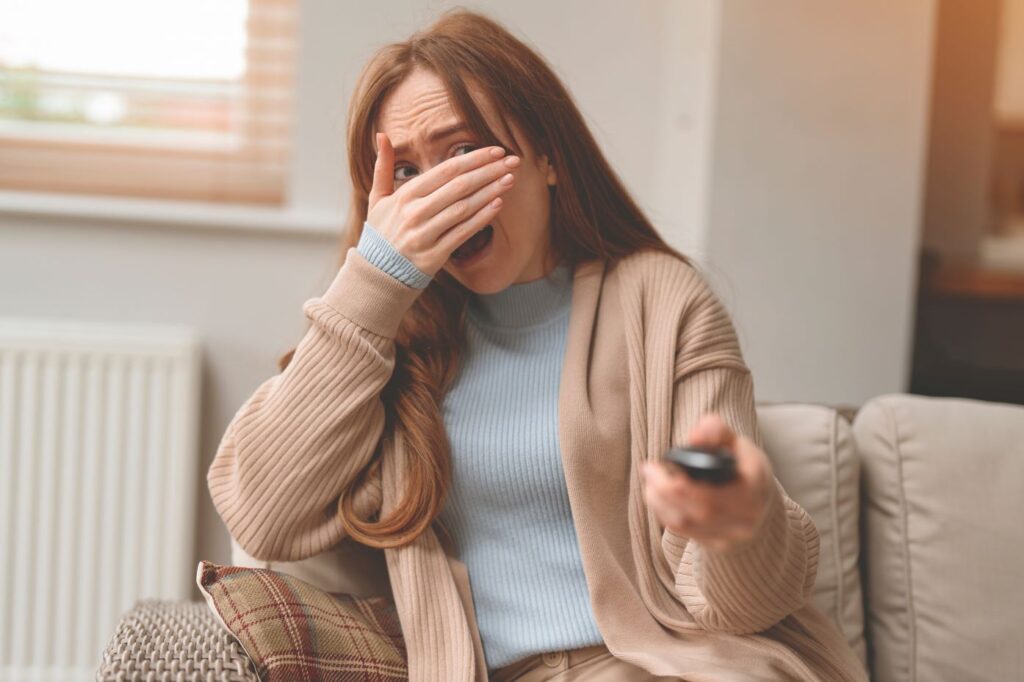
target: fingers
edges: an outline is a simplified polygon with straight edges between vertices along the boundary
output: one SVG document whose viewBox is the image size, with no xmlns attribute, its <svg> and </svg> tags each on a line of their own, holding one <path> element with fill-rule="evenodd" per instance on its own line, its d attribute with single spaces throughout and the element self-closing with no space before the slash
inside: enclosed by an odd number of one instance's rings
<svg viewBox="0 0 1024 682">
<path fill-rule="evenodd" d="M 685 502 L 675 501 L 651 488 L 645 495 L 646 501 L 660 523 L 677 534 L 708 544 L 723 546 L 731 540 L 743 538 L 742 527 L 736 524 L 727 523 L 716 520 L 702 520 L 699 512 L 693 507 Z"/>
<path fill-rule="evenodd" d="M 712 510 L 717 507 L 720 496 L 716 490 L 710 490 L 708 486 L 691 480 L 673 464 L 660 462 L 645 462 L 643 470 L 645 482 L 660 496 L 673 501 L 678 500 L 680 504 Z"/>
<path fill-rule="evenodd" d="M 670 508 L 673 513 L 685 513 L 700 521 L 710 520 L 717 504 L 714 496 L 690 482 L 684 474 L 676 471 L 672 465 L 659 462 L 646 462 L 642 470 L 645 484 L 645 492 L 649 493 L 655 502 Z"/>
<path fill-rule="evenodd" d="M 412 200 L 412 211 L 427 220 L 420 229 L 422 238 L 433 245 L 431 255 L 445 262 L 454 250 L 493 220 L 503 204 L 502 196 L 515 186 L 515 175 L 512 171 L 521 164 L 519 156 L 507 156 L 502 158 L 493 159 L 481 166 L 472 168 L 449 181 L 427 196 Z M 439 169 L 440 165 L 428 172 Z M 451 161 L 462 157 L 454 157 Z"/>
<path fill-rule="evenodd" d="M 469 219 L 445 231 L 444 227 L 437 228 L 436 226 L 428 229 L 437 229 L 444 233 L 435 243 L 433 255 L 445 260 L 463 243 L 492 221 L 503 205 L 502 197 L 497 197 L 475 211 Z"/>
<path fill-rule="evenodd" d="M 436 235 L 436 248 L 444 253 L 446 258 L 466 240 L 493 220 L 503 204 L 502 195 L 515 184 L 510 174 L 506 174 L 484 186 L 472 195 L 457 201 L 441 211 L 423 228 L 426 235 Z"/>
<path fill-rule="evenodd" d="M 756 477 L 767 465 L 767 458 L 763 456 L 759 447 L 751 440 L 742 434 L 735 432 L 718 413 L 706 413 L 700 419 L 690 430 L 688 434 L 688 441 L 690 445 L 709 447 L 722 447 L 731 452 L 736 458 L 737 467 L 742 477 Z"/>
<path fill-rule="evenodd" d="M 496 146 L 490 146 L 476 149 L 468 153 L 450 157 L 424 173 L 404 183 L 401 189 L 408 198 L 425 197 L 464 173 L 487 163 L 491 163 L 505 155 L 504 149 Z"/>
<path fill-rule="evenodd" d="M 645 500 L 655 513 L 660 522 L 678 533 L 706 543 L 724 541 L 742 537 L 744 523 L 721 513 L 722 504 L 728 504 L 721 496 L 701 485 L 692 483 L 681 473 L 675 473 L 672 465 L 659 462 L 645 462 L 641 469 L 644 485 Z"/>
<path fill-rule="evenodd" d="M 678 535 L 695 540 L 716 551 L 722 551 L 734 543 L 748 539 L 750 535 L 748 528 L 742 523 L 730 522 L 708 514 L 706 507 L 690 503 L 684 495 L 682 499 L 676 499 L 669 493 L 650 484 L 646 486 L 644 494 L 646 502 L 662 526 L 670 529 Z"/>
<path fill-rule="evenodd" d="M 425 233 L 441 237 L 448 228 L 458 227 L 459 222 L 466 220 L 491 201 L 513 187 L 515 183 L 515 174 L 510 171 L 519 166 L 520 160 L 518 156 L 510 156 L 466 172 L 455 181 L 449 182 L 427 197 L 422 199 L 422 211 L 434 217 L 425 224 Z M 456 248 L 462 240 L 451 247 Z"/>
<path fill-rule="evenodd" d="M 372 208 L 381 197 L 388 196 L 394 192 L 394 155 L 389 138 L 383 133 L 377 133 L 376 138 L 378 149 L 373 172 L 373 181 L 368 200 L 369 208 Z"/>
</svg>

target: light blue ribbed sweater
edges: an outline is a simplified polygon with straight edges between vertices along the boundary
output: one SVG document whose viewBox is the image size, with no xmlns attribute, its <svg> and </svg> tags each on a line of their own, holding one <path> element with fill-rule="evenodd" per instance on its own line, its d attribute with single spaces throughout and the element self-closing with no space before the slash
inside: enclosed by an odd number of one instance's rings
<svg viewBox="0 0 1024 682">
<path fill-rule="evenodd" d="M 489 671 L 536 653 L 589 646 L 603 642 L 592 611 L 568 497 L 558 438 L 558 391 L 571 307 L 572 272 L 564 262 L 553 270 L 550 277 L 513 285 L 497 293 L 471 297 L 468 309 L 466 339 L 459 376 L 442 403 L 443 417 L 451 445 L 452 485 L 439 521 L 449 530 L 461 560 L 466 564 L 473 594 L 475 614 Z M 411 286 L 425 288 L 433 278 L 417 268 L 366 222 L 357 249 L 368 261 Z"/>
</svg>

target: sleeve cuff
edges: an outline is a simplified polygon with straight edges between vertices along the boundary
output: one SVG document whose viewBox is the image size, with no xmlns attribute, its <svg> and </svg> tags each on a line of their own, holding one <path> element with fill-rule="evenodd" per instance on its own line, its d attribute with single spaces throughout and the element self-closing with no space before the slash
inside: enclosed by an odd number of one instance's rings
<svg viewBox="0 0 1024 682">
<path fill-rule="evenodd" d="M 816 530 L 800 507 L 788 502 L 777 479 L 765 515 L 750 539 L 725 551 L 713 550 L 699 543 L 687 544 L 676 577 L 677 592 L 689 611 L 705 629 L 741 634 L 759 632 L 776 623 L 800 607 L 810 595 L 816 571 L 817 557 Z M 672 547 L 671 537 L 662 541 Z"/>
<path fill-rule="evenodd" d="M 354 247 L 350 247 L 343 264 L 321 299 L 343 316 L 365 329 L 380 336 L 394 339 L 403 318 L 423 289 L 410 286 L 372 264 Z"/>
<path fill-rule="evenodd" d="M 424 288 L 431 282 L 433 278 L 419 269 L 371 226 L 368 222 L 364 221 L 362 232 L 356 248 L 364 257 L 367 261 L 409 286 L 420 289 Z"/>
</svg>

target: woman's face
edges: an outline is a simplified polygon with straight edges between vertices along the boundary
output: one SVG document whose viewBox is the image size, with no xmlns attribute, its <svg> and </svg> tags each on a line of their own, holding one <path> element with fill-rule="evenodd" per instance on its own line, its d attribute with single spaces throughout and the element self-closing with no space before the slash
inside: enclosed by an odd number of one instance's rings
<svg viewBox="0 0 1024 682">
<path fill-rule="evenodd" d="M 531 281 L 546 275 L 557 262 L 550 243 L 550 203 L 549 186 L 556 184 L 556 174 L 546 155 L 536 156 L 513 121 L 509 125 L 523 154 L 520 166 L 511 171 L 515 177 L 514 185 L 503 193 L 503 205 L 491 222 L 494 228 L 493 238 L 486 254 L 463 266 L 449 259 L 443 268 L 467 288 L 478 293 L 495 293 L 513 284 Z M 466 153 L 479 146 L 479 141 L 467 130 L 431 140 L 431 134 L 460 121 L 451 106 L 442 81 L 430 71 L 418 67 L 388 95 L 382 104 L 377 130 L 387 134 L 395 151 L 395 190 L 399 189 L 404 181 L 429 170 L 454 155 Z M 500 120 L 491 103 L 477 92 L 474 97 L 489 126 L 500 136 Z M 507 149 L 509 141 L 501 139 Z"/>
</svg>

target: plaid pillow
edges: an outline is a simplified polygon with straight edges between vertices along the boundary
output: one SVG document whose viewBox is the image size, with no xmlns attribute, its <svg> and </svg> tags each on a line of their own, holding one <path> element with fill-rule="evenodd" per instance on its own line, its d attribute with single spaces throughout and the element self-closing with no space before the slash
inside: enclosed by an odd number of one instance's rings
<svg viewBox="0 0 1024 682">
<path fill-rule="evenodd" d="M 199 562 L 196 579 L 206 601 L 223 626 L 233 634 L 253 661 L 260 679 L 265 681 L 322 680 L 326 682 L 355 682 L 365 680 L 384 682 L 404 682 L 408 680 L 405 647 L 394 603 L 390 597 L 357 598 L 343 593 L 329 593 L 287 574 L 268 569 L 218 565 L 204 560 Z"/>
</svg>

